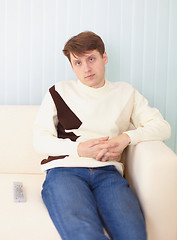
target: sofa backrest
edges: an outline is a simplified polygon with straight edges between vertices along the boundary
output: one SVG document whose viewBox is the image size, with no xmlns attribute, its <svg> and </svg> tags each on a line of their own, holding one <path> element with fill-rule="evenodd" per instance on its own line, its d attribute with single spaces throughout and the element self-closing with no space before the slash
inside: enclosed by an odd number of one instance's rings
<svg viewBox="0 0 177 240">
<path fill-rule="evenodd" d="M 40 167 L 40 163 L 43 158 L 46 157 L 36 153 L 33 147 L 33 126 L 34 122 L 39 106 L 17 106 L 0 106 L 0 173 L 37 173 L 41 174 L 42 172 Z"/>
</svg>

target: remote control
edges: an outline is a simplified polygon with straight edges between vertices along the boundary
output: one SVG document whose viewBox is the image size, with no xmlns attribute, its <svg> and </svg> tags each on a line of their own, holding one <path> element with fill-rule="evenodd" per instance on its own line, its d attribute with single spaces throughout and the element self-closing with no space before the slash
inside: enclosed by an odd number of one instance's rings
<svg viewBox="0 0 177 240">
<path fill-rule="evenodd" d="M 13 183 L 14 197 L 14 202 L 25 202 L 26 200 L 25 201 L 25 196 L 24 192 L 23 183 L 21 182 L 15 182 Z"/>
</svg>

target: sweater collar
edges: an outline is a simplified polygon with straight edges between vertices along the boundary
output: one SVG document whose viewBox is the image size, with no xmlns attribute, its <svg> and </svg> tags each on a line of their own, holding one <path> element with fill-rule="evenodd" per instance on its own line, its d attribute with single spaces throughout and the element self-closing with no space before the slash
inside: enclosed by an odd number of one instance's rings
<svg viewBox="0 0 177 240">
<path fill-rule="evenodd" d="M 108 88 L 109 83 L 106 79 L 105 82 L 104 86 L 100 87 L 101 88 L 96 88 L 90 87 L 84 84 L 79 80 L 77 80 L 77 83 L 79 87 L 81 90 L 91 94 L 101 94 L 105 93 L 105 92 Z"/>
</svg>

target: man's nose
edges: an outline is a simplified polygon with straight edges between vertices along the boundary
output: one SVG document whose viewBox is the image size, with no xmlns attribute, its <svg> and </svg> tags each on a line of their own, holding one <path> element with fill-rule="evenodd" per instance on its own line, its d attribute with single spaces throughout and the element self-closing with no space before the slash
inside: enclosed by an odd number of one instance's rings
<svg viewBox="0 0 177 240">
<path fill-rule="evenodd" d="M 91 69 L 89 63 L 85 62 L 87 63 L 84 63 L 83 69 L 84 67 L 84 72 L 89 72 Z"/>
</svg>

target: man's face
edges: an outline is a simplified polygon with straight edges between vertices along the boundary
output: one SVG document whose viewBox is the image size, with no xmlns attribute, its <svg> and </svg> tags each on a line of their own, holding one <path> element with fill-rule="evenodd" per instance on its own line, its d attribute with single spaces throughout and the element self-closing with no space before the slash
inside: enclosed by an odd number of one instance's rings
<svg viewBox="0 0 177 240">
<path fill-rule="evenodd" d="M 96 50 L 92 50 L 94 51 L 89 51 L 83 55 L 79 56 L 75 56 L 72 54 L 70 54 L 71 61 L 71 65 L 74 72 L 80 81 L 84 84 L 90 87 L 97 88 L 101 87 L 104 85 L 105 81 L 105 65 L 108 61 L 108 58 L 106 53 L 103 54 L 103 56 Z"/>
</svg>

